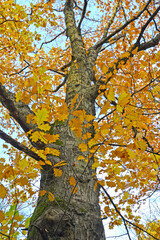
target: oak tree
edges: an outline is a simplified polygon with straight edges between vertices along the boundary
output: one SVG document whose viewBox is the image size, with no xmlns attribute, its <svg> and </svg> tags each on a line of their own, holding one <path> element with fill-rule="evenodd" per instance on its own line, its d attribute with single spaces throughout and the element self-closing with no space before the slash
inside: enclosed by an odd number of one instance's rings
<svg viewBox="0 0 160 240">
<path fill-rule="evenodd" d="M 159 188 L 160 178 L 159 174 L 160 152 L 159 134 L 160 92 L 160 52 L 159 48 L 160 36 L 160 8 L 158 0 L 138 0 L 132 1 L 122 0 L 52 0 L 26 1 L 0 0 L 0 105 L 1 113 L 0 138 L 5 141 L 3 147 L 7 157 L 0 157 L 0 196 L 2 206 L 0 210 L 0 233 L 1 239 L 18 239 L 19 229 L 25 229 L 23 233 L 27 235 L 27 240 L 75 240 L 104 240 L 105 236 L 102 219 L 108 218 L 110 230 L 116 226 L 124 225 L 129 239 L 131 239 L 129 228 L 133 228 L 139 236 L 146 236 L 150 239 L 160 239 L 160 232 L 148 231 L 134 212 L 136 204 Z M 26 203 L 28 210 L 35 200 L 38 192 L 37 204 L 30 220 L 24 218 L 27 213 L 23 209 Z M 102 206 L 101 211 L 99 205 L 99 195 L 101 191 L 100 202 Z M 40 187 L 35 181 L 40 177 Z M 108 189 L 115 193 L 111 196 Z"/>
</svg>

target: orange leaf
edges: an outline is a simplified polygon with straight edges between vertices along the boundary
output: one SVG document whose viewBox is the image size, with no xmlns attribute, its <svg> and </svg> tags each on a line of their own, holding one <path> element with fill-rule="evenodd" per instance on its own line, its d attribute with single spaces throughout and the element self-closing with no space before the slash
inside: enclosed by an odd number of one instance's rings
<svg viewBox="0 0 160 240">
<path fill-rule="evenodd" d="M 39 192 L 39 196 L 44 196 L 45 195 L 47 191 L 45 190 L 40 190 Z"/>
<path fill-rule="evenodd" d="M 2 199 L 6 196 L 7 192 L 6 188 L 1 184 L 0 187 L 0 198 L 2 198 Z"/>
<path fill-rule="evenodd" d="M 76 182 L 74 176 L 71 176 L 69 179 L 69 181 L 70 185 L 75 186 L 76 184 Z"/>
<path fill-rule="evenodd" d="M 78 145 L 80 146 L 79 147 L 82 152 L 84 152 L 88 150 L 88 148 L 87 144 L 83 143 L 82 143 Z"/>
<path fill-rule="evenodd" d="M 61 177 L 62 173 L 62 170 L 55 168 L 53 169 L 55 177 Z"/>
<path fill-rule="evenodd" d="M 5 219 L 5 215 L 3 211 L 0 210 L 0 222 L 1 222 Z"/>
<path fill-rule="evenodd" d="M 48 196 L 49 201 L 54 201 L 55 199 L 54 195 L 50 192 L 49 191 Z"/>
</svg>

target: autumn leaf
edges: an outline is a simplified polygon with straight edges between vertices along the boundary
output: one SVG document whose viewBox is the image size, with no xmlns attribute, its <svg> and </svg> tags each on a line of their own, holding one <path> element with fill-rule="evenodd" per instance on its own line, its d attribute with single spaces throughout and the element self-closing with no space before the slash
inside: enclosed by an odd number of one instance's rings
<svg viewBox="0 0 160 240">
<path fill-rule="evenodd" d="M 77 160 L 85 160 L 85 157 L 81 155 L 80 154 L 77 158 Z"/>
<path fill-rule="evenodd" d="M 53 169 L 55 177 L 61 177 L 62 175 L 62 170 L 55 168 Z"/>
<path fill-rule="evenodd" d="M 122 92 L 119 97 L 118 100 L 118 105 L 123 106 L 127 105 L 130 99 L 130 94 L 125 92 Z"/>
<path fill-rule="evenodd" d="M 48 160 L 45 160 L 45 163 L 52 166 L 52 162 Z"/>
<path fill-rule="evenodd" d="M 88 148 L 87 144 L 83 143 L 82 143 L 80 144 L 79 145 L 79 149 L 83 152 L 87 151 L 88 149 Z"/>
<path fill-rule="evenodd" d="M 76 184 L 76 182 L 74 176 L 71 176 L 69 179 L 69 181 L 70 185 L 75 186 Z"/>
<path fill-rule="evenodd" d="M 0 185 L 0 198 L 4 199 L 5 195 L 6 197 L 7 192 L 6 188 L 1 184 Z"/>
<path fill-rule="evenodd" d="M 73 187 L 71 191 L 73 194 L 76 194 L 78 190 L 78 188 L 77 187 Z"/>
<path fill-rule="evenodd" d="M 54 167 L 58 167 L 63 166 L 67 164 L 65 161 L 60 161 L 62 162 L 59 162 L 55 164 L 54 163 Z"/>
<path fill-rule="evenodd" d="M 3 211 L 1 209 L 0 211 L 0 220 L 1 224 L 2 222 L 5 218 L 5 215 Z"/>
<path fill-rule="evenodd" d="M 43 109 L 39 109 L 35 112 L 36 116 L 36 121 L 39 127 L 43 122 L 44 124 L 44 121 L 47 121 L 49 116 L 48 114 L 48 110 L 45 108 L 41 108 Z"/>
<path fill-rule="evenodd" d="M 107 95 L 107 99 L 110 101 L 115 101 L 115 94 L 112 86 L 111 86 Z"/>
<path fill-rule="evenodd" d="M 49 191 L 48 196 L 49 201 L 53 202 L 55 199 L 54 195 L 52 195 L 54 194 L 50 192 Z"/>
<path fill-rule="evenodd" d="M 43 196 L 48 192 L 45 190 L 40 190 L 39 192 L 39 196 Z"/>
</svg>

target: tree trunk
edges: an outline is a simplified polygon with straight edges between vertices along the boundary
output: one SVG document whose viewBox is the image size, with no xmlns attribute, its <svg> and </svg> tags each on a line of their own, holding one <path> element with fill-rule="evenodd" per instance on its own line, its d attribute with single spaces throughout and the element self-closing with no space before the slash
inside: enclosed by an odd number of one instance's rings
<svg viewBox="0 0 160 240">
<path fill-rule="evenodd" d="M 77 157 L 83 154 L 77 146 L 82 142 L 69 127 L 69 120 L 73 119 L 74 116 L 70 113 L 67 121 L 63 124 L 57 124 L 54 131 L 60 134 L 60 139 L 64 144 L 60 146 L 54 144 L 52 147 L 60 150 L 61 154 L 59 158 L 58 157 L 48 156 L 49 160 L 54 164 L 63 160 L 68 164 L 63 167 L 63 173 L 61 177 L 55 177 L 51 166 L 47 165 L 41 172 L 41 180 L 40 189 L 54 194 L 55 198 L 53 202 L 49 201 L 47 195 L 39 197 L 37 207 L 36 207 L 32 217 L 27 240 L 39 240 L 44 239 L 53 240 L 57 239 L 72 240 L 70 239 L 77 240 L 104 240 L 104 230 L 100 216 L 99 197 L 99 189 L 94 190 L 95 181 L 94 176 L 95 170 L 92 169 L 93 159 L 93 155 L 87 162 L 83 160 L 77 160 Z M 92 89 L 91 80 L 84 61 L 80 60 L 78 63 L 78 68 L 72 61 L 70 72 L 67 81 L 66 102 L 69 106 L 75 95 L 78 94 L 78 98 L 76 102 L 77 110 L 84 109 L 86 114 L 93 115 L 95 114 L 94 104 L 95 100 L 95 95 Z M 79 190 L 75 193 L 72 193 L 73 186 L 70 186 L 69 179 L 73 175 L 77 183 L 76 187 Z M 92 127 L 82 129 L 83 133 L 90 131 L 93 137 L 94 131 Z M 82 155 L 87 159 L 89 154 L 87 151 Z"/>
<path fill-rule="evenodd" d="M 63 168 L 63 173 L 61 177 L 55 177 L 51 166 L 45 166 L 41 173 L 41 181 L 40 188 L 45 190 L 54 194 L 55 198 L 53 202 L 48 201 L 47 195 L 39 197 L 37 206 L 33 214 L 28 235 L 28 240 L 39 240 L 43 239 L 50 240 L 60 239 L 67 240 L 105 240 L 104 231 L 100 215 L 99 198 L 99 189 L 94 190 L 95 182 L 95 170 L 92 169 L 94 155 L 89 157 L 89 151 L 83 151 L 83 157 L 89 161 L 81 160 L 77 160 L 77 156 L 82 155 L 82 153 L 78 147 L 80 143 L 85 142 L 87 143 L 87 140 L 83 140 L 72 131 L 69 125 L 70 120 L 76 118 L 72 113 L 73 109 L 69 108 L 73 99 L 78 93 L 78 97 L 74 106 L 75 110 L 81 110 L 88 115 L 95 115 L 95 97 L 96 99 L 95 89 L 93 89 L 92 84 L 94 78 L 93 67 L 96 57 L 92 58 L 95 52 L 87 56 L 80 31 L 76 26 L 74 17 L 72 1 L 67 0 L 65 7 L 65 23 L 66 21 L 67 34 L 70 39 L 72 51 L 72 60 L 70 70 L 67 77 L 66 96 L 66 100 L 69 110 L 68 120 L 62 125 L 56 125 L 54 131 L 60 135 L 60 140 L 64 143 L 60 146 L 54 145 L 51 147 L 60 149 L 61 154 L 59 158 L 51 156 L 48 156 L 50 161 L 54 164 L 64 160 L 67 164 Z M 90 132 L 93 137 L 94 131 L 91 121 L 89 128 L 83 127 L 81 132 L 84 133 Z M 76 182 L 76 186 L 71 186 L 69 180 L 73 176 Z M 78 191 L 73 193 L 72 191 L 77 189 Z M 84 120 L 83 124 L 88 123 Z"/>
</svg>

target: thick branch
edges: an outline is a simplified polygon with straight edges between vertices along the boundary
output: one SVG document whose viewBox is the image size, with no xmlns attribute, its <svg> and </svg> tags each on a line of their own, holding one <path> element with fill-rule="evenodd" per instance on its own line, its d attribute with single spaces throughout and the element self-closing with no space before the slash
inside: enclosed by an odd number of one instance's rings
<svg viewBox="0 0 160 240">
<path fill-rule="evenodd" d="M 15 94 L 5 89 L 5 88 L 0 82 L 0 101 L 5 108 L 7 108 L 10 114 L 20 125 L 25 132 L 27 132 L 30 130 L 35 128 L 36 127 L 32 124 L 30 124 L 26 123 L 27 117 L 29 114 L 33 114 L 33 113 L 27 105 L 20 101 L 17 102 L 15 98 Z"/>
<path fill-rule="evenodd" d="M 18 142 L 14 139 L 12 138 L 1 130 L 0 131 L 0 138 L 4 140 L 5 141 L 10 144 L 17 149 L 25 153 L 29 156 L 33 158 L 38 161 L 40 160 L 44 161 L 43 159 L 39 157 L 36 153 L 29 149 L 25 146 L 22 144 Z"/>
<path fill-rule="evenodd" d="M 74 16 L 73 7 L 73 1 L 71 0 L 66 0 L 65 9 L 64 11 L 65 15 L 65 19 L 67 35 L 70 38 L 72 50 L 73 56 L 76 60 L 78 60 L 85 56 L 85 51 L 83 42 L 82 37 L 80 31 L 76 25 Z"/>
<path fill-rule="evenodd" d="M 138 52 L 144 50 L 148 49 L 155 46 L 159 44 L 160 40 L 160 33 L 158 34 L 154 37 L 154 38 L 147 42 L 143 43 L 138 46 Z"/>
</svg>

